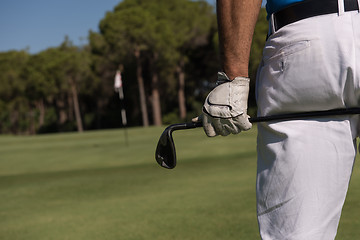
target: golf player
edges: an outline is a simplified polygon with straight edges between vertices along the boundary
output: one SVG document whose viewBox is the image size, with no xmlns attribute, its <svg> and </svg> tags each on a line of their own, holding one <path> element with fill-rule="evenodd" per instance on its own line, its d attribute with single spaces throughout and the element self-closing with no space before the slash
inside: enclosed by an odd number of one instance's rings
<svg viewBox="0 0 360 240">
<path fill-rule="evenodd" d="M 329 240 L 335 238 L 352 171 L 356 150 L 356 138 L 359 132 L 359 115 L 345 115 L 297 120 L 275 121 L 257 124 L 258 130 L 257 150 L 258 156 L 256 189 L 257 197 L 257 215 L 261 238 L 265 240 Z M 256 98 L 258 106 L 258 116 L 264 116 L 288 113 L 358 107 L 360 102 L 360 25 L 359 0 L 268 0 L 266 6 L 269 24 L 269 31 L 256 81 Z M 218 75 L 218 85 L 208 94 L 203 107 L 203 123 L 205 132 L 209 136 L 235 134 L 252 127 L 247 114 L 247 103 L 249 88 L 248 67 L 250 48 L 255 25 L 261 5 L 261 0 L 217 0 L 217 10 L 222 70 Z"/>
</svg>

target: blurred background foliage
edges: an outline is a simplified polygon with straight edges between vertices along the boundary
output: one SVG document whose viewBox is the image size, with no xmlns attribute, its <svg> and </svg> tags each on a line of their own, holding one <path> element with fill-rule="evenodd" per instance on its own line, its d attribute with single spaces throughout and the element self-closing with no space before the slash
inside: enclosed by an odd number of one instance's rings
<svg viewBox="0 0 360 240">
<path fill-rule="evenodd" d="M 187 121 L 201 113 L 202 104 L 207 94 L 215 86 L 216 74 L 219 69 L 217 24 L 214 6 L 204 1 L 176 0 L 123 0 L 99 22 L 99 32 L 89 31 L 87 45 L 75 47 L 67 36 L 61 45 L 35 54 L 30 54 L 27 50 L 0 52 L 0 134 L 31 134 L 115 128 L 122 127 L 120 110 L 121 104 L 125 105 L 129 126 L 143 126 L 168 124 L 180 121 Z M 267 32 L 267 25 L 265 9 L 261 9 L 260 15 L 255 31 L 249 67 L 252 80 L 249 104 L 249 111 L 252 116 L 256 113 L 254 90 L 257 68 L 261 60 L 261 55 Z M 115 74 L 117 69 L 121 70 L 125 98 L 122 104 L 113 88 Z"/>
</svg>

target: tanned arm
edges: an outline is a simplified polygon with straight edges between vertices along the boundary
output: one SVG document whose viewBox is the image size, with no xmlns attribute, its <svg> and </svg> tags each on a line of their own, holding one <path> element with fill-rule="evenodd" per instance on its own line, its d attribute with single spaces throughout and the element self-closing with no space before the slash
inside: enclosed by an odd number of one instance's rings
<svg viewBox="0 0 360 240">
<path fill-rule="evenodd" d="M 261 6 L 261 0 L 217 0 L 217 19 L 218 23 L 222 70 L 227 74 L 230 79 L 240 76 L 243 77 L 248 77 L 248 71 L 250 52 L 254 29 Z"/>
</svg>

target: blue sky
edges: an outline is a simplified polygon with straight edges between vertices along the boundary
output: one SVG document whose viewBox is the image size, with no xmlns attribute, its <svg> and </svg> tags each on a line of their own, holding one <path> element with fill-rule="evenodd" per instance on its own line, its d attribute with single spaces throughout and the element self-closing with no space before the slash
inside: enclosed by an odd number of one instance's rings
<svg viewBox="0 0 360 240">
<path fill-rule="evenodd" d="M 104 16 L 107 11 L 112 11 L 113 7 L 121 0 L 0 0 L 0 51 L 7 51 L 13 49 L 17 50 L 29 48 L 29 53 L 35 53 L 50 47 L 59 46 L 63 41 L 66 34 L 75 45 L 79 45 L 87 43 L 87 37 L 90 29 L 97 31 L 99 22 Z"/>
<path fill-rule="evenodd" d="M 82 45 L 87 43 L 87 38 L 89 30 L 98 31 L 98 23 L 105 15 L 107 11 L 112 11 L 114 6 L 118 4 L 121 0 L 0 0 L 0 52 L 12 50 L 18 50 L 27 49 L 31 53 L 36 53 L 51 47 L 59 46 L 67 35 L 75 45 Z M 209 3 L 214 4 L 216 0 L 207 0 Z"/>
</svg>

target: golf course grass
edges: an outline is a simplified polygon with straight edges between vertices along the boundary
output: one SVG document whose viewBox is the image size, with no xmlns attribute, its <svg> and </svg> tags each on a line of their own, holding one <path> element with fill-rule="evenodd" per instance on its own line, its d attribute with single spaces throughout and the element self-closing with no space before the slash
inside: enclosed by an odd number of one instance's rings
<svg viewBox="0 0 360 240">
<path fill-rule="evenodd" d="M 164 127 L 128 128 L 129 143 L 125 145 L 124 130 L 91 131 L 80 134 L 76 133 L 42 135 L 38 136 L 0 136 L 0 240 L 90 240 L 94 239 L 105 240 L 203 240 L 258 239 L 255 202 L 256 148 L 256 127 L 249 131 L 236 136 L 207 138 L 201 129 L 174 132 L 178 161 L 177 167 L 172 170 L 161 168 L 155 162 L 154 153 L 158 139 Z M 337 240 L 357 239 L 360 234 L 360 169 L 356 163 L 341 220 Z"/>
</svg>

